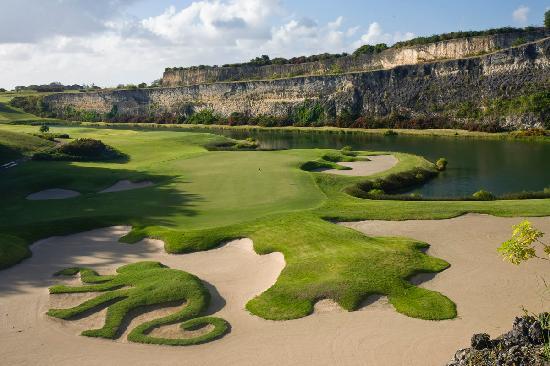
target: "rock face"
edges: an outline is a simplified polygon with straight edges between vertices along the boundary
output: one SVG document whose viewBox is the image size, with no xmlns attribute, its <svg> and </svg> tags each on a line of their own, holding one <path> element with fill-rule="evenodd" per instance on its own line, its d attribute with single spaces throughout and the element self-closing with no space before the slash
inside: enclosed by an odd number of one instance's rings
<svg viewBox="0 0 550 366">
<path fill-rule="evenodd" d="M 465 58 L 492 52 L 510 47 L 519 39 L 526 42 L 533 41 L 550 36 L 550 32 L 542 29 L 529 32 L 518 32 L 475 37 L 463 38 L 417 46 L 398 48 L 391 48 L 378 54 L 366 54 L 358 56 L 350 56 L 329 60 L 297 64 L 257 66 L 225 67 L 180 68 L 166 69 L 163 76 L 162 85 L 168 87 L 232 81 L 263 80 L 301 76 L 323 75 L 347 72 L 360 72 L 393 68 L 398 66 L 415 64 L 440 60 Z"/>
<path fill-rule="evenodd" d="M 511 98 L 536 90 L 547 90 L 550 86 L 550 37 L 542 40 L 478 57 L 396 67 L 391 69 L 329 76 L 312 76 L 273 80 L 207 84 L 169 88 L 103 91 L 77 94 L 54 94 L 43 98 L 44 104 L 57 116 L 63 118 L 69 109 L 113 115 L 109 120 L 120 121 L 161 115 L 168 121 L 176 121 L 180 117 L 208 108 L 224 117 L 236 112 L 251 116 L 270 115 L 284 118 L 306 102 L 314 102 L 322 105 L 328 118 L 335 118 L 345 111 L 357 116 L 382 117 L 395 113 L 407 115 L 411 118 L 449 117 L 449 107 L 499 98 Z M 540 127 L 545 123 L 540 116 L 519 115 L 499 121 L 502 125 L 515 127 L 530 126 Z"/>
<path fill-rule="evenodd" d="M 472 337 L 471 344 L 471 348 L 457 351 L 453 360 L 446 366 L 468 366 L 472 365 L 481 366 L 497 365 L 501 366 L 545 366 L 550 365 L 550 360 L 545 358 L 543 354 L 543 344 L 548 341 L 550 335 L 548 328 L 544 328 L 539 319 L 549 319 L 550 314 L 542 314 L 537 318 L 530 316 L 525 316 L 516 318 L 511 331 L 493 340 L 486 334 L 477 334 Z"/>
</svg>

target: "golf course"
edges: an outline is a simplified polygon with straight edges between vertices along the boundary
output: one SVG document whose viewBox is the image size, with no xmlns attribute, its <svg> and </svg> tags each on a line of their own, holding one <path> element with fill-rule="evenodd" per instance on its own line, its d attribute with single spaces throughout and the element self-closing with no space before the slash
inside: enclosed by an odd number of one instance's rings
<svg viewBox="0 0 550 366">
<path fill-rule="evenodd" d="M 318 358 L 339 358 L 361 343 L 371 351 L 366 358 L 374 362 L 399 364 L 401 355 L 389 352 L 389 345 L 378 344 L 377 330 L 383 329 L 387 341 L 400 345 L 414 335 L 426 343 L 443 336 L 444 342 L 425 364 L 441 364 L 479 328 L 499 330 L 525 305 L 533 311 L 542 310 L 533 277 L 544 273 L 545 267 L 534 263 L 519 271 L 502 262 L 495 250 L 520 217 L 532 217 L 542 230 L 550 231 L 550 199 L 455 199 L 451 200 L 393 199 L 387 197 L 396 187 L 421 185 L 439 174 L 436 164 L 420 156 L 402 152 L 343 149 L 265 149 L 253 140 L 235 140 L 205 131 L 200 132 L 59 125 L 2 104 L 0 130 L 1 174 L 0 287 L 7 312 L 0 339 L 13 344 L 7 358 L 16 363 L 22 356 L 13 342 L 27 341 L 29 329 L 41 327 L 30 342 L 68 342 L 84 346 L 79 359 L 89 357 L 89 351 L 105 359 L 151 357 L 166 363 L 181 354 L 161 346 L 184 346 L 181 355 L 196 361 L 205 359 L 200 347 L 214 352 L 205 365 L 222 357 L 234 364 L 270 363 L 264 358 L 239 358 L 240 351 L 255 345 L 268 353 L 280 346 L 279 336 L 294 339 L 290 353 L 294 362 L 298 348 L 313 351 L 317 342 L 339 342 L 338 348 L 320 352 Z M 95 159 L 75 159 L 68 155 L 81 142 L 100 141 L 111 154 Z M 410 363 L 419 365 L 428 350 L 421 347 Z M 498 298 L 507 305 L 495 310 L 487 299 Z M 50 124 L 47 133 L 38 130 L 44 123 Z M 41 359 L 39 347 L 30 358 Z M 34 312 L 32 323 L 28 323 L 27 312 Z M 64 363 L 54 356 L 52 364 Z M 88 337 L 106 339 L 98 343 Z"/>
<path fill-rule="evenodd" d="M 0 366 L 550 366 L 550 0 L 425 1 L 197 0 L 0 0 L 0 169 Z"/>
</svg>

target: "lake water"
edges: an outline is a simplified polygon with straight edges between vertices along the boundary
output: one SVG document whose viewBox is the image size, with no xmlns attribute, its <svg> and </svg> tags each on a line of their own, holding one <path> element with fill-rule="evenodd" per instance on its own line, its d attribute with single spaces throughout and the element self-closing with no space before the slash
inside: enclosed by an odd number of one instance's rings
<svg viewBox="0 0 550 366">
<path fill-rule="evenodd" d="M 280 131 L 269 131 L 217 130 L 213 132 L 237 139 L 249 137 L 257 139 L 263 148 L 330 148 L 339 149 L 348 145 L 357 150 L 386 151 L 405 152 L 423 156 L 432 161 L 444 156 L 449 162 L 448 169 L 433 180 L 414 191 L 428 197 L 449 197 L 468 196 L 480 189 L 484 189 L 499 195 L 506 193 L 525 191 L 538 191 L 550 186 L 550 143 L 513 140 L 500 140 L 465 138 L 400 135 L 396 136 L 386 136 L 375 134 Z"/>
</svg>

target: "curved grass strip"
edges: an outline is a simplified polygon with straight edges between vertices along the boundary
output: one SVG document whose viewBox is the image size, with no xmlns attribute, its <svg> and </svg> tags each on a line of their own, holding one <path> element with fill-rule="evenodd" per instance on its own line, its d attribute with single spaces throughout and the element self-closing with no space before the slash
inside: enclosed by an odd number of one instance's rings
<svg viewBox="0 0 550 366">
<path fill-rule="evenodd" d="M 199 278 L 183 271 L 168 268 L 157 262 L 139 262 L 117 268 L 117 275 L 102 276 L 89 269 L 83 268 L 70 268 L 57 272 L 56 275 L 73 275 L 80 273 L 82 282 L 86 285 L 76 287 L 66 286 L 54 286 L 50 288 L 50 294 L 97 292 L 105 292 L 74 307 L 66 309 L 51 309 L 46 313 L 50 316 L 62 319 L 69 319 L 89 311 L 93 311 L 103 306 L 107 306 L 107 314 L 103 328 L 86 330 L 81 333 L 85 336 L 115 339 L 120 335 L 121 327 L 126 316 L 133 310 L 149 306 L 185 301 L 185 306 L 180 310 L 170 315 L 146 322 L 138 326 L 129 333 L 128 340 L 135 342 L 171 345 L 190 345 L 208 342 L 221 337 L 229 331 L 229 324 L 223 319 L 212 317 L 200 317 L 206 310 L 210 301 L 210 294 Z M 156 327 L 181 322 L 181 330 L 191 330 L 200 326 L 210 325 L 214 328 L 198 336 L 187 338 L 172 339 L 151 337 L 147 334 Z"/>
</svg>

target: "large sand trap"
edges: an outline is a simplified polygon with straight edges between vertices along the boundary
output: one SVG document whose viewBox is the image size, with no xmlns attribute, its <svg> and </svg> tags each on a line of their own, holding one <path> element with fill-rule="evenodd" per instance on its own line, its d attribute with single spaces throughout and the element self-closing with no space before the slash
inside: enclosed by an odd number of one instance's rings
<svg viewBox="0 0 550 366">
<path fill-rule="evenodd" d="M 80 195 L 80 193 L 76 191 L 63 189 L 59 189 L 49 189 L 30 194 L 26 198 L 29 200 L 49 200 L 66 199 L 76 197 Z"/>
<path fill-rule="evenodd" d="M 150 181 L 132 182 L 128 180 L 122 180 L 107 188 L 99 192 L 102 193 L 118 192 L 123 191 L 137 189 L 153 186 L 155 184 L 154 183 Z"/>
<path fill-rule="evenodd" d="M 459 319 L 437 322 L 409 318 L 394 311 L 384 298 L 371 298 L 361 310 L 348 313 L 326 299 L 316 306 L 316 314 L 302 319 L 282 322 L 267 321 L 251 315 L 244 310 L 244 305 L 251 297 L 269 287 L 276 279 L 284 265 L 282 254 L 259 256 L 252 252 L 250 240 L 240 240 L 211 251 L 186 255 L 169 255 L 162 252 L 162 242 L 149 240 L 133 245 L 118 244 L 117 239 L 129 229 L 117 227 L 43 240 L 33 246 L 33 257 L 14 267 L 0 273 L 0 355 L 5 365 L 172 365 L 182 363 L 196 365 L 400 365 L 442 366 L 451 358 L 457 349 L 467 346 L 473 332 L 489 332 L 493 337 L 507 330 L 523 305 L 533 311 L 542 310 L 537 281 L 547 270 L 547 264 L 534 262 L 518 267 L 502 262 L 494 249 L 510 235 L 511 225 L 521 220 L 475 215 L 469 215 L 455 219 L 439 221 L 369 222 L 346 225 L 377 235 L 403 235 L 432 243 L 429 253 L 449 261 L 453 266 L 421 286 L 443 292 L 458 304 Z M 229 321 L 232 327 L 231 333 L 221 339 L 205 345 L 186 347 L 171 347 L 147 345 L 82 337 L 77 335 L 86 325 L 79 322 L 100 322 L 103 315 L 71 322 L 52 319 L 44 315 L 51 303 L 78 301 L 48 296 L 47 286 L 61 282 L 50 275 L 61 268 L 78 265 L 91 267 L 103 274 L 111 273 L 121 265 L 140 260 L 158 260 L 170 266 L 194 273 L 208 282 L 214 299 L 211 312 Z M 532 218 L 537 227 L 550 233 L 550 218 Z"/>
<path fill-rule="evenodd" d="M 339 165 L 351 168 L 351 170 L 325 169 L 319 169 L 315 171 L 326 173 L 351 176 L 366 176 L 376 174 L 388 170 L 393 167 L 398 163 L 398 159 L 391 155 L 381 155 L 377 156 L 370 156 L 367 158 L 371 161 L 338 162 Z"/>
</svg>

